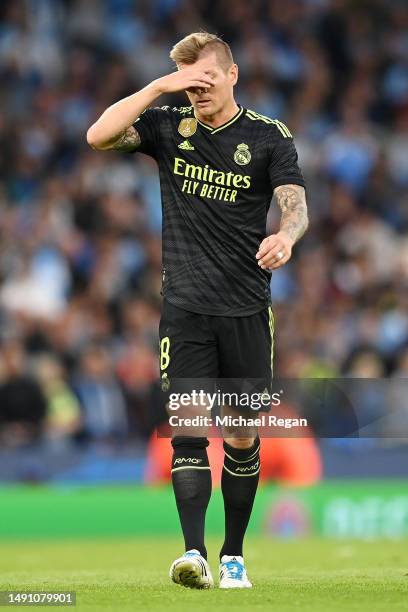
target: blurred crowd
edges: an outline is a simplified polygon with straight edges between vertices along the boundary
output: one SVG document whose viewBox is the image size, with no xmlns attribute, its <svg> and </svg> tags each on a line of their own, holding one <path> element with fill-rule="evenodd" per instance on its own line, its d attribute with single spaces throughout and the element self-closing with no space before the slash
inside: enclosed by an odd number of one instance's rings
<svg viewBox="0 0 408 612">
<path fill-rule="evenodd" d="M 161 298 L 161 206 L 156 164 L 146 156 L 93 152 L 86 143 L 86 130 L 108 105 L 144 86 L 147 82 L 174 69 L 167 55 L 172 45 L 189 32 L 205 29 L 223 36 L 230 43 L 241 72 L 235 98 L 240 104 L 285 122 L 293 131 L 306 181 L 311 224 L 289 264 L 273 275 L 272 292 L 277 323 L 275 370 L 280 376 L 343 376 L 359 377 L 408 376 L 408 12 L 404 0 L 250 0 L 4 0 L 0 6 L 0 173 L 0 423 L 0 444 L 24 444 L 44 435 L 52 439 L 124 439 L 147 436 L 151 426 L 150 407 L 155 403 L 154 382 L 158 375 L 158 328 Z M 270 233 L 279 225 L 278 206 L 272 205 L 267 223 Z M 160 104 L 186 105 L 182 94 L 160 99 Z"/>
</svg>

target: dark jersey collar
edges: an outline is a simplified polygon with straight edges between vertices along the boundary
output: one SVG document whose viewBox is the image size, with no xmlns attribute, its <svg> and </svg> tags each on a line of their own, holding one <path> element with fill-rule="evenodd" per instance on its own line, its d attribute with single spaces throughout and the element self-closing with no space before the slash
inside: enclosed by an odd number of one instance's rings
<svg viewBox="0 0 408 612">
<path fill-rule="evenodd" d="M 196 117 L 197 122 L 206 129 L 213 134 L 225 129 L 235 122 L 240 118 L 243 113 L 244 109 L 243 107 L 239 105 L 239 109 L 237 113 L 228 121 L 220 126 L 216 128 L 214 128 L 205 123 L 201 121 Z"/>
</svg>

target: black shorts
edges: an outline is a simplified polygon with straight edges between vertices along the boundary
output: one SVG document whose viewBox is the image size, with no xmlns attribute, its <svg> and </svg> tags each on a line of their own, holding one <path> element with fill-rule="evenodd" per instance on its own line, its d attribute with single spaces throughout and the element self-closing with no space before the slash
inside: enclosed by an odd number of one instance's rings
<svg viewBox="0 0 408 612">
<path fill-rule="evenodd" d="M 160 365 L 162 390 L 166 392 L 187 392 L 190 386 L 214 390 L 214 385 L 223 390 L 247 392 L 256 391 L 270 393 L 272 382 L 274 318 L 271 307 L 249 316 L 233 317 L 197 314 L 180 308 L 164 299 L 160 324 Z"/>
</svg>

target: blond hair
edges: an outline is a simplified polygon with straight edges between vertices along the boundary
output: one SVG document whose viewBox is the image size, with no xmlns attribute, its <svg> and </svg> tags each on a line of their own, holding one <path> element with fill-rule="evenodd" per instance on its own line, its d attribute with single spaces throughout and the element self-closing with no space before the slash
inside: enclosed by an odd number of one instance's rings
<svg viewBox="0 0 408 612">
<path fill-rule="evenodd" d="M 203 31 L 204 32 L 191 33 L 174 45 L 170 53 L 170 57 L 177 65 L 182 64 L 194 64 L 199 58 L 202 53 L 214 51 L 216 52 L 218 62 L 225 71 L 233 64 L 233 57 L 229 45 L 216 35 Z"/>
</svg>

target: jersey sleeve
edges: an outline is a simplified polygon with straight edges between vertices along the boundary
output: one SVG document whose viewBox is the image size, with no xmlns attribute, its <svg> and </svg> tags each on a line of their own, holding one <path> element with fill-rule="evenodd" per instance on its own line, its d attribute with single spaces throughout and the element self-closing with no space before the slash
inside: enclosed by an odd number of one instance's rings
<svg viewBox="0 0 408 612">
<path fill-rule="evenodd" d="M 305 187 L 305 181 L 298 163 L 298 156 L 294 142 L 292 137 L 282 135 L 279 131 L 271 146 L 270 161 L 268 168 L 270 182 L 272 189 L 284 184 L 296 184 Z"/>
<path fill-rule="evenodd" d="M 163 123 L 165 122 L 168 116 L 167 107 L 157 108 L 159 107 L 146 109 L 135 122 L 133 125 L 139 134 L 141 142 L 139 146 L 132 151 L 132 153 L 141 152 L 156 158 L 158 154 Z"/>
</svg>

